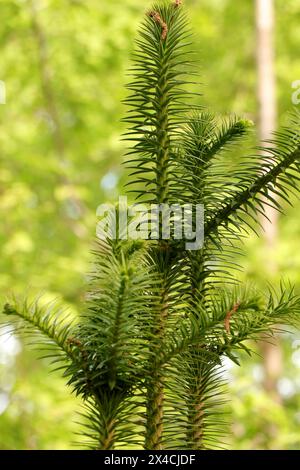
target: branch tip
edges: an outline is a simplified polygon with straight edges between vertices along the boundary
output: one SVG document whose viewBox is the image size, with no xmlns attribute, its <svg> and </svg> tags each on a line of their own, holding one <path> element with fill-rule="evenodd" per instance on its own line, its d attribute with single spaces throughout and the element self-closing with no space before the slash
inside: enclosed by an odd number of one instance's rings
<svg viewBox="0 0 300 470">
<path fill-rule="evenodd" d="M 148 16 L 154 20 L 155 22 L 161 26 L 162 32 L 161 36 L 162 40 L 165 40 L 167 36 L 168 32 L 168 26 L 166 22 L 162 19 L 159 13 L 153 10 L 149 12 L 148 11 Z"/>
</svg>

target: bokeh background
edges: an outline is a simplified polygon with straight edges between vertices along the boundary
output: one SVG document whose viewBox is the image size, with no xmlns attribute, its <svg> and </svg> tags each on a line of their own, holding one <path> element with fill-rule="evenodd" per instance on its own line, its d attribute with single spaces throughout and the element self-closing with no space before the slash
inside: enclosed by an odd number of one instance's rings
<svg viewBox="0 0 300 470">
<path fill-rule="evenodd" d="M 123 191 L 126 175 L 121 164 L 126 145 L 119 137 L 124 130 L 121 120 L 126 110 L 121 102 L 127 94 L 124 86 L 129 79 L 126 74 L 139 21 L 151 2 L 146 0 L 1 0 L 0 5 L 0 78 L 6 85 L 6 104 L 0 106 L 0 309 L 10 293 L 22 296 L 42 292 L 49 298 L 59 298 L 76 313 L 84 298 L 86 277 L 91 259 L 90 251 L 95 232 L 97 206 L 106 201 L 112 201 Z M 257 355 L 251 359 L 242 358 L 242 368 L 228 364 L 228 377 L 231 396 L 232 432 L 229 446 L 236 449 L 300 449 L 300 332 L 290 332 L 279 337 L 277 349 L 257 347 Z M 259 113 L 257 61 L 257 28 L 255 14 L 255 0 L 185 0 L 194 32 L 195 49 L 199 60 L 200 89 L 203 95 L 198 101 L 221 114 L 233 112 L 250 119 L 259 125 Z M 49 374 L 47 360 L 38 361 L 36 353 L 14 336 L 6 334 L 0 338 L 0 449 L 70 449 L 78 428 L 76 413 L 80 404 L 70 395 L 58 373 Z M 286 207 L 286 214 L 276 221 L 277 234 L 270 247 L 265 236 L 257 239 L 252 235 L 245 243 L 240 276 L 261 285 L 268 281 L 277 284 L 281 275 L 296 284 L 296 290 L 300 290 L 300 203 L 293 197 L 294 207 Z M 275 15 L 274 42 L 278 126 L 287 123 L 287 114 L 298 107 L 292 103 L 292 82 L 300 78 L 299 44 L 300 40 L 300 2 L 295 0 L 274 0 Z M 248 146 L 257 144 L 258 136 L 254 131 Z"/>
</svg>

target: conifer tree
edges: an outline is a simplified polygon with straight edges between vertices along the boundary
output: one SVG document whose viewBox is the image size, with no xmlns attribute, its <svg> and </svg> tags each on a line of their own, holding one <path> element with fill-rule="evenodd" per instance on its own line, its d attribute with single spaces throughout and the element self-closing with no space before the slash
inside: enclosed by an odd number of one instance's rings
<svg viewBox="0 0 300 470">
<path fill-rule="evenodd" d="M 275 134 L 273 140 L 264 145 L 264 154 L 245 156 L 229 174 L 226 156 L 233 146 L 240 146 L 252 123 L 234 116 L 224 119 L 192 104 L 191 79 L 195 73 L 186 14 L 180 0 L 156 3 L 147 13 L 138 34 L 129 89 L 126 139 L 132 144 L 125 160 L 130 172 L 129 186 L 137 201 L 150 205 L 191 204 L 193 208 L 200 204 L 204 206 L 204 245 L 196 250 L 187 250 L 186 239 L 176 239 L 173 218 L 171 222 L 171 237 L 163 237 L 163 227 L 160 219 L 157 239 L 139 240 L 108 239 L 96 241 L 94 269 L 89 281 L 87 300 L 76 320 L 56 303 L 45 304 L 40 298 L 34 301 L 10 299 L 3 310 L 13 331 L 30 336 L 53 362 L 55 368 L 61 370 L 73 392 L 82 397 L 85 409 L 85 421 L 80 444 L 95 449 L 107 450 L 134 447 L 154 450 L 165 449 L 206 449 L 222 447 L 224 386 L 223 361 L 226 357 L 239 364 L 238 351 L 245 351 L 251 355 L 249 340 L 273 337 L 277 325 L 298 326 L 300 316 L 300 300 L 291 286 L 282 283 L 278 292 L 269 286 L 264 294 L 235 281 L 233 256 L 247 232 L 257 228 L 258 215 L 264 215 L 266 204 L 282 211 L 281 201 L 290 202 L 290 191 L 297 190 L 300 161 L 299 116 L 291 117 L 290 126 Z M 191 228 L 196 227 L 194 217 Z"/>
</svg>

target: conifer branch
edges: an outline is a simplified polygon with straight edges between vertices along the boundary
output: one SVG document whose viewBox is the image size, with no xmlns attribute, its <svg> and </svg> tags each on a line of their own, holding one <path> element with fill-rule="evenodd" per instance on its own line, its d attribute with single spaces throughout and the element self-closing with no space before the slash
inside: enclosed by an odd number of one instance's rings
<svg viewBox="0 0 300 470">
<path fill-rule="evenodd" d="M 14 300 L 10 303 L 5 304 L 3 314 L 10 316 L 10 323 L 14 325 L 15 330 L 19 331 L 34 337 L 38 332 L 49 340 L 47 344 L 39 335 L 34 341 L 40 346 L 55 347 L 53 356 L 63 351 L 65 358 L 72 359 L 73 355 L 68 340 L 72 335 L 75 326 L 73 321 L 70 321 L 70 315 L 53 302 L 42 305 L 41 298 L 31 303 L 27 299 L 22 302 Z M 12 320 L 14 316 L 16 319 Z"/>
<path fill-rule="evenodd" d="M 206 236 L 210 236 L 222 226 L 227 226 L 232 220 L 232 218 L 239 210 L 243 213 L 247 213 L 247 208 L 252 209 L 254 203 L 261 207 L 262 205 L 262 198 L 266 196 L 268 203 L 279 209 L 272 196 L 272 192 L 277 193 L 286 199 L 284 186 L 293 186 L 298 177 L 290 173 L 287 179 L 285 175 L 288 169 L 293 168 L 294 164 L 296 171 L 300 161 L 300 145 L 295 149 L 293 148 L 289 149 L 286 143 L 287 151 L 282 153 L 282 160 L 277 163 L 272 165 L 247 188 L 238 192 L 232 197 L 225 200 L 223 207 L 216 212 L 206 224 L 205 229 Z M 277 153 L 275 149 L 270 149 L 268 154 Z M 280 157 L 281 153 L 278 150 Z"/>
</svg>

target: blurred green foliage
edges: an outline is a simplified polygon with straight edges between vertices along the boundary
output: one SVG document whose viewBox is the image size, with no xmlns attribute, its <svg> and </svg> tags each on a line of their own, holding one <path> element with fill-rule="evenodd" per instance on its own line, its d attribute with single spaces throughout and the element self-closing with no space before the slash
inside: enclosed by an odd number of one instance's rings
<svg viewBox="0 0 300 470">
<path fill-rule="evenodd" d="M 115 198 L 126 182 L 126 175 L 121 166 L 124 145 L 120 138 L 124 108 L 120 101 L 127 95 L 124 87 L 138 21 L 151 2 L 129 0 L 1 0 L 1 22 L 0 33 L 1 55 L 0 79 L 6 83 L 7 103 L 0 106 L 0 247 L 0 309 L 11 291 L 20 294 L 43 291 L 48 295 L 62 298 L 75 310 L 80 308 L 85 288 L 85 274 L 89 269 L 89 253 L 94 236 L 96 207 L 101 203 Z M 222 113 L 234 112 L 257 122 L 254 0 L 186 0 L 195 36 L 194 40 L 203 84 L 201 102 Z M 74 422 L 74 411 L 78 404 L 75 398 L 71 398 L 58 375 L 48 373 L 47 362 L 37 362 L 36 356 L 19 342 L 5 337 L 0 341 L 0 449 L 67 449 L 77 428 Z M 285 361 L 284 375 L 279 385 L 283 403 L 276 406 L 261 386 L 263 370 L 258 358 L 247 363 L 243 370 L 230 369 L 229 381 L 232 388 L 233 434 L 230 445 L 234 448 L 300 448 L 299 424 L 300 420 L 300 359 L 296 335 L 286 335 L 283 341 Z M 293 0 L 276 0 L 276 66 L 280 123 L 285 124 L 287 112 L 292 110 L 291 83 L 300 78 L 299 50 L 300 34 L 300 3 Z M 296 200 L 294 208 L 287 208 L 287 215 L 280 219 L 280 239 L 274 252 L 281 274 L 300 285 L 300 254 L 297 250 L 300 237 L 299 204 Z M 251 237 L 245 247 L 245 257 L 241 259 L 243 277 L 265 282 L 265 251 L 263 242 Z"/>
</svg>

